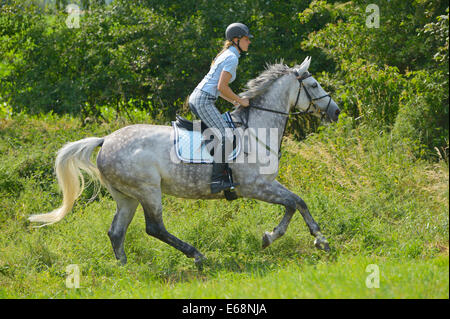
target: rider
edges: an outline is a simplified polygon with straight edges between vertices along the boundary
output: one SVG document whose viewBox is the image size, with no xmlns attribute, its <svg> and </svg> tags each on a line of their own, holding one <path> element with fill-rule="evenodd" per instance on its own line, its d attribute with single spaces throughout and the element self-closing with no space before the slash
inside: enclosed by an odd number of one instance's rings
<svg viewBox="0 0 450 319">
<path fill-rule="evenodd" d="M 212 62 L 209 72 L 197 86 L 189 98 L 189 104 L 191 111 L 205 123 L 209 127 L 218 129 L 221 134 L 221 148 L 222 160 L 218 161 L 214 160 L 213 166 L 211 188 L 211 193 L 217 193 L 223 190 L 234 189 L 234 185 L 232 181 L 231 171 L 226 160 L 229 154 L 225 154 L 225 144 L 233 142 L 233 136 L 225 129 L 229 127 L 214 104 L 215 100 L 219 96 L 230 102 L 235 106 L 242 106 L 247 107 L 250 100 L 241 98 L 232 91 L 228 84 L 235 80 L 239 57 L 241 53 L 247 51 L 253 37 L 250 33 L 248 27 L 241 23 L 232 23 L 227 28 L 225 33 L 226 41 L 222 50 Z"/>
</svg>

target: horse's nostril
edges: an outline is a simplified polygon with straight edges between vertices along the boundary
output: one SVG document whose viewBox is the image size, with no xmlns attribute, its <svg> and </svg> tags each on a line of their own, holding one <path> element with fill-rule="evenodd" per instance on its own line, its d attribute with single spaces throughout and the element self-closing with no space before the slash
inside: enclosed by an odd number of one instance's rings
<svg viewBox="0 0 450 319">
<path fill-rule="evenodd" d="M 338 108 L 335 113 L 336 117 L 337 116 L 340 114 L 340 110 Z"/>
</svg>

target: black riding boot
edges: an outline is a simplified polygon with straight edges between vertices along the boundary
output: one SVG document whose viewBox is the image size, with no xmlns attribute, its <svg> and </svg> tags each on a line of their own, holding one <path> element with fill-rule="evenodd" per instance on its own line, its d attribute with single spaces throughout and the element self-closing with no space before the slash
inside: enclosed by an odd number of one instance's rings
<svg viewBox="0 0 450 319">
<path fill-rule="evenodd" d="M 213 168 L 211 180 L 211 192 L 213 193 L 217 193 L 223 190 L 229 189 L 233 186 L 228 176 L 229 176 L 229 171 L 231 171 L 228 165 L 228 163 L 218 163 L 214 162 L 213 164 Z"/>
<path fill-rule="evenodd" d="M 222 163 L 213 162 L 213 166 L 211 182 L 211 193 L 217 193 L 221 191 L 225 191 L 225 196 L 228 200 L 232 200 L 238 198 L 234 192 L 234 187 L 238 185 L 233 182 L 232 173 L 228 163 L 224 160 L 228 158 L 228 154 L 225 154 L 225 140 L 223 137 L 221 146 L 222 148 Z"/>
</svg>

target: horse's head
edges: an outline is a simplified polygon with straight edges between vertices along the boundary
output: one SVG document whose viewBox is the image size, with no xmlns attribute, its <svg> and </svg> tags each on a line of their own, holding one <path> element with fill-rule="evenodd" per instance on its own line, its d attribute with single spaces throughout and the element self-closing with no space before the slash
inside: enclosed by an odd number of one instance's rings
<svg viewBox="0 0 450 319">
<path fill-rule="evenodd" d="M 307 56 L 300 66 L 293 67 L 293 71 L 298 82 L 296 86 L 298 90 L 295 94 L 295 98 L 293 102 L 294 107 L 304 112 L 310 113 L 321 118 L 326 118 L 331 121 L 336 122 L 338 119 L 340 113 L 340 109 L 328 93 L 326 93 L 318 82 L 308 71 L 311 59 Z"/>
</svg>

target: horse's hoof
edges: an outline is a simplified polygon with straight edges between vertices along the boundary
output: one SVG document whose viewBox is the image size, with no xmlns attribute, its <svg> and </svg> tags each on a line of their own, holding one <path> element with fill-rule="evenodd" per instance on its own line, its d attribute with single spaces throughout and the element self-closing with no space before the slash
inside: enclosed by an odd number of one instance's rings
<svg viewBox="0 0 450 319">
<path fill-rule="evenodd" d="M 125 266 L 127 264 L 127 260 L 125 257 L 124 259 L 120 259 L 119 262 L 121 266 Z"/>
<path fill-rule="evenodd" d="M 315 247 L 321 250 L 328 252 L 330 251 L 329 243 L 328 242 L 325 238 L 321 237 L 317 237 L 314 242 Z"/>
<path fill-rule="evenodd" d="M 121 256 L 123 257 L 116 257 L 116 262 L 121 266 L 123 266 L 127 264 L 127 257 L 125 256 Z"/>
<path fill-rule="evenodd" d="M 206 256 L 205 258 L 203 255 L 202 255 L 195 257 L 195 258 L 194 262 L 198 270 L 202 271 L 206 260 Z"/>
<path fill-rule="evenodd" d="M 264 249 L 268 247 L 272 242 L 271 237 L 270 239 L 270 234 L 267 232 L 265 232 L 262 239 L 262 248 Z"/>
</svg>

